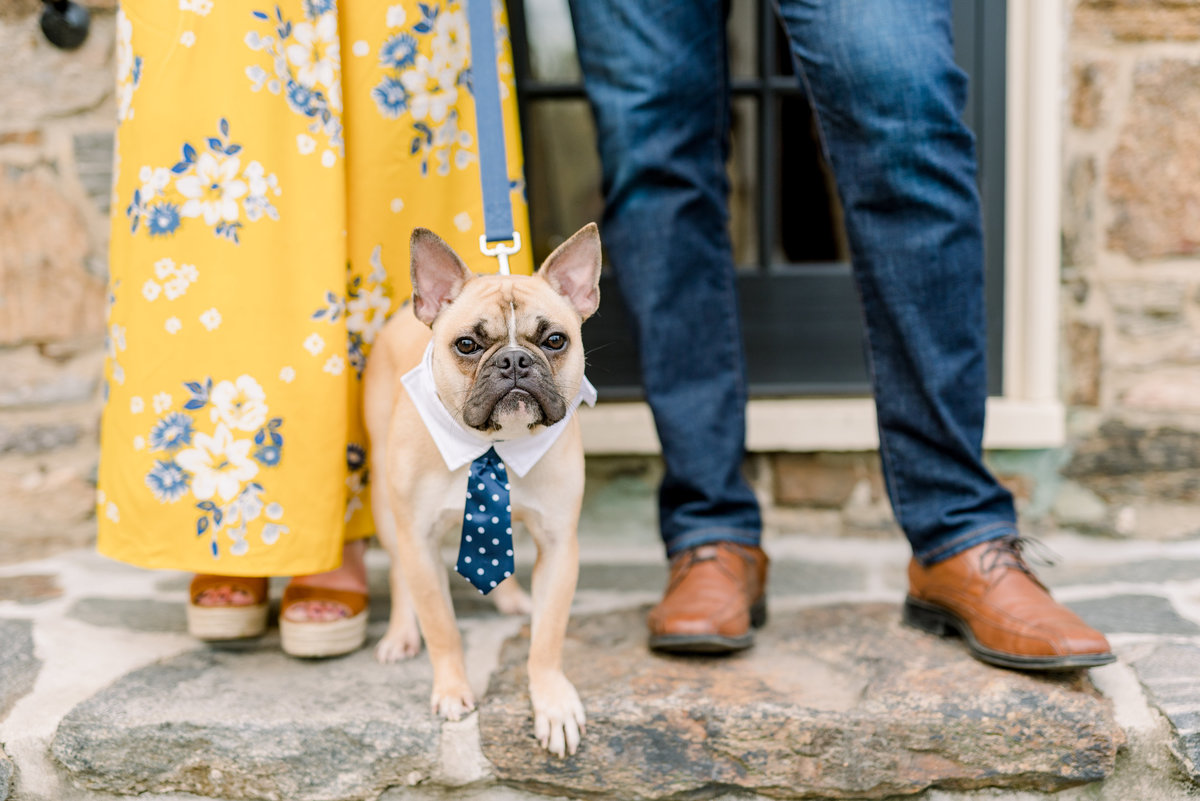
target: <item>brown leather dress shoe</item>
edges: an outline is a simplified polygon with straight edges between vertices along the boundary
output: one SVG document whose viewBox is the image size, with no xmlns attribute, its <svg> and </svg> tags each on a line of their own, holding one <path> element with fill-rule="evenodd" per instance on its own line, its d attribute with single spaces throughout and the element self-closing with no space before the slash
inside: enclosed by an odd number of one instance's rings
<svg viewBox="0 0 1200 801">
<path fill-rule="evenodd" d="M 753 644 L 752 627 L 761 627 L 766 621 L 765 588 L 768 558 L 761 548 L 724 542 L 699 545 L 679 553 L 672 559 L 668 583 L 664 598 L 649 614 L 650 648 L 666 652 L 716 654 L 745 649 Z"/>
<path fill-rule="evenodd" d="M 905 622 L 917 628 L 944 636 L 958 634 L 963 638 L 971 654 L 982 661 L 1003 667 L 1030 670 L 1071 670 L 1100 666 L 1116 660 L 1105 637 L 1052 598 L 1022 556 L 1023 539 L 1008 537 L 980 544 L 950 558 L 926 568 L 913 559 L 908 568 L 910 587 L 903 614 Z"/>
</svg>

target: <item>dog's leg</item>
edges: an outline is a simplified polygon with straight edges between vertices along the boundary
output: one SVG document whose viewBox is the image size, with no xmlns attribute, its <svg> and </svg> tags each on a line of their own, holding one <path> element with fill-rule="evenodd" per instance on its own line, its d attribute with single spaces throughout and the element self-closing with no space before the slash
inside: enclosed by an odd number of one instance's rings
<svg viewBox="0 0 1200 801">
<path fill-rule="evenodd" d="M 371 496 L 372 513 L 376 524 L 377 537 L 390 556 L 389 578 L 391 597 L 391 610 L 388 629 L 384 636 L 376 646 L 375 655 L 378 661 L 385 663 L 397 662 L 415 656 L 420 650 L 421 640 L 419 627 L 398 551 L 396 521 L 392 508 L 391 488 L 387 478 L 385 448 L 381 446 L 372 451 L 371 464 L 371 473 L 374 479 Z"/>
<path fill-rule="evenodd" d="M 528 663 L 528 670 L 536 736 L 543 747 L 559 756 L 575 753 L 586 722 L 584 709 L 575 689 L 562 671 L 562 652 L 571 604 L 578 576 L 578 547 L 575 519 L 565 518 L 528 521 L 538 545 L 538 555 L 534 570 L 531 648 Z"/>
<path fill-rule="evenodd" d="M 454 615 L 445 566 L 441 562 L 438 533 L 433 520 L 411 521 L 404 515 L 396 515 L 398 555 L 404 578 L 409 586 L 419 624 L 433 667 L 433 683 L 431 706 L 434 712 L 450 720 L 457 720 L 474 708 L 475 700 L 467 680 L 461 638 Z"/>
</svg>

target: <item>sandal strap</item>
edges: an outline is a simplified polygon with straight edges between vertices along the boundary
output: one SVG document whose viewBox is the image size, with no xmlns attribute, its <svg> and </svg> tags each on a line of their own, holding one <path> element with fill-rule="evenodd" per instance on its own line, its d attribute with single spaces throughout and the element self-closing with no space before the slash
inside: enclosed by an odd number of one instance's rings
<svg viewBox="0 0 1200 801">
<path fill-rule="evenodd" d="M 205 591 L 222 587 L 229 587 L 243 590 L 253 597 L 254 601 L 252 605 L 259 605 L 266 603 L 268 595 L 268 579 L 264 577 L 250 577 L 207 575 L 197 575 L 192 578 L 189 590 L 189 596 L 193 605 L 197 602 L 200 595 Z"/>
<path fill-rule="evenodd" d="M 329 602 L 341 604 L 350 611 L 349 617 L 355 617 L 367 608 L 368 598 L 366 593 L 318 587 L 289 584 L 285 589 L 281 603 L 280 611 L 281 615 L 285 613 L 289 607 L 295 604 L 311 601 Z"/>
</svg>

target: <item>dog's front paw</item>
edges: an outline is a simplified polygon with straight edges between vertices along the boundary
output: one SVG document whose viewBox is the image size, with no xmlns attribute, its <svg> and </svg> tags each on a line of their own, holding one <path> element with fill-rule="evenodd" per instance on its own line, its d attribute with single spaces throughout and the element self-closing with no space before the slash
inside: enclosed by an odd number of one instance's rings
<svg viewBox="0 0 1200 801">
<path fill-rule="evenodd" d="M 449 720 L 456 721 L 475 709 L 475 701 L 472 692 L 464 679 L 441 682 L 435 680 L 431 700 L 431 707 L 433 712 Z"/>
<path fill-rule="evenodd" d="M 418 626 L 414 623 L 400 626 L 390 625 L 387 632 L 374 649 L 377 661 L 385 664 L 397 662 L 408 659 L 419 653 L 421 646 L 421 639 Z"/>
<path fill-rule="evenodd" d="M 586 733 L 586 718 L 583 706 L 573 685 L 562 673 L 553 673 L 530 681 L 530 691 L 534 714 L 535 734 L 542 747 L 559 756 L 575 754 L 582 734 Z"/>
<path fill-rule="evenodd" d="M 532 612 L 532 601 L 529 595 L 518 583 L 517 578 L 513 576 L 503 581 L 492 591 L 491 596 L 496 607 L 502 614 L 519 616 L 528 615 Z"/>
</svg>

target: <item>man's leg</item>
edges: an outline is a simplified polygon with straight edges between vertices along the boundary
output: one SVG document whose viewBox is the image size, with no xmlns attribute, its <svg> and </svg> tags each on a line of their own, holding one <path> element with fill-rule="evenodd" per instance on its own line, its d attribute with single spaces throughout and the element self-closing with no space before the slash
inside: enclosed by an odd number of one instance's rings
<svg viewBox="0 0 1200 801">
<path fill-rule="evenodd" d="M 855 275 L 865 315 L 884 474 L 892 507 L 913 548 L 913 593 L 946 611 L 945 624 L 963 625 L 977 657 L 993 651 L 1009 653 L 1008 663 L 1032 667 L 1067 667 L 1109 656 L 1106 641 L 1049 598 L 1020 557 L 1013 500 L 982 463 L 982 437 L 986 396 L 983 246 L 973 136 L 960 118 L 968 87 L 965 75 L 953 62 L 950 0 L 829 0 L 823 3 L 783 0 L 781 6 L 797 65 L 808 86 L 842 198 Z M 979 585 L 971 600 L 946 609 L 947 583 Z M 1003 632 L 999 620 L 1018 611 L 1033 616 Z"/>
<path fill-rule="evenodd" d="M 761 527 L 759 508 L 741 471 L 744 451 L 745 372 L 728 227 L 726 162 L 728 154 L 729 96 L 724 8 L 720 0 L 572 0 L 571 9 L 585 82 L 597 124 L 606 206 L 602 229 L 607 252 L 634 327 L 646 395 L 654 413 L 666 469 L 659 500 L 661 534 L 674 567 L 668 598 L 651 616 L 652 645 L 724 649 L 749 645 L 749 605 L 760 598 L 766 559 L 757 548 Z M 696 582 L 712 571 L 721 574 L 712 582 Z M 733 600 L 750 592 L 748 604 Z"/>
</svg>

